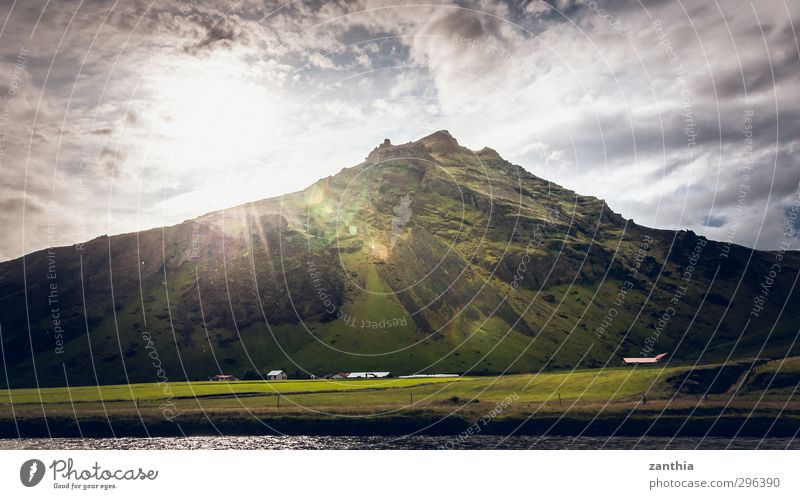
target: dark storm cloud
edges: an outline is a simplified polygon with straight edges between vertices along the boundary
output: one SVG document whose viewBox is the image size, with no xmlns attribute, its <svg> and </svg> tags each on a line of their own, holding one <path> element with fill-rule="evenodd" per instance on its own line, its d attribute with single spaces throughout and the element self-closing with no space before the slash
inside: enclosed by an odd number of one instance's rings
<svg viewBox="0 0 800 499">
<path fill-rule="evenodd" d="M 432 17 L 420 33 L 426 36 L 442 36 L 447 42 L 454 34 L 466 39 L 478 41 L 496 41 L 504 45 L 512 43 L 509 37 L 515 32 L 508 28 L 508 24 L 504 22 L 502 17 L 493 15 L 477 14 L 473 10 L 447 9 Z"/>
<path fill-rule="evenodd" d="M 729 41 L 732 52 L 740 50 L 744 57 L 739 65 L 740 56 L 734 52 L 726 67 L 714 73 L 713 83 L 710 78 L 701 82 L 700 89 L 707 94 L 715 94 L 719 98 L 741 97 L 747 94 L 770 93 L 778 86 L 789 85 L 796 87 L 800 81 L 800 54 L 796 37 L 796 26 L 791 23 L 783 23 L 781 27 L 765 28 L 762 38 L 762 30 L 756 28 L 748 30 L 748 37 L 738 36 Z"/>
<path fill-rule="evenodd" d="M 184 50 L 189 53 L 196 54 L 206 50 L 211 50 L 218 47 L 229 48 L 239 41 L 243 41 L 246 37 L 245 32 L 234 17 L 217 17 L 207 14 L 193 14 L 186 19 L 196 24 L 201 35 L 201 39 L 197 42 L 186 46 Z"/>
<path fill-rule="evenodd" d="M 450 33 L 460 33 L 462 36 L 478 40 L 490 36 L 500 38 L 498 22 L 492 18 L 487 19 L 475 16 L 472 12 L 457 10 L 451 14 L 440 18 L 432 22 L 430 26 L 431 31 Z"/>
<path fill-rule="evenodd" d="M 711 92 L 715 90 L 718 98 L 740 97 L 746 94 L 752 95 L 762 92 L 771 92 L 778 84 L 797 85 L 800 78 L 800 61 L 797 54 L 785 49 L 795 48 L 787 44 L 782 51 L 771 54 L 772 60 L 755 61 L 740 68 L 728 69 L 715 76 L 714 82 L 704 86 L 704 90 Z"/>
<path fill-rule="evenodd" d="M 24 197 L 20 195 L 14 195 L 14 196 L 2 199 L 0 199 L 0 213 L 7 214 L 17 212 L 26 201 Z M 34 215 L 42 213 L 45 211 L 45 207 L 37 202 L 31 202 L 31 200 L 36 198 L 29 198 L 27 202 L 27 210 L 30 214 Z"/>
<path fill-rule="evenodd" d="M 570 136 L 561 136 L 557 130 L 547 137 L 562 150 L 574 140 L 581 144 L 579 154 L 583 157 L 608 157 L 610 162 L 616 159 L 632 159 L 633 155 L 643 155 L 688 153 L 688 139 L 684 129 L 687 120 L 681 113 L 670 113 L 646 115 L 641 118 L 631 117 L 627 111 L 621 110 L 615 113 L 599 116 L 595 116 L 589 113 L 568 130 Z M 786 144 L 797 140 L 800 127 L 800 110 L 790 109 L 775 115 L 774 111 L 759 105 L 756 109 L 743 103 L 718 110 L 713 101 L 708 101 L 702 104 L 698 101 L 693 109 L 697 136 L 694 140 L 694 155 L 707 151 L 716 153 L 730 145 L 740 150 L 744 142 L 744 117 L 746 111 L 753 110 L 753 148 L 758 151 L 768 150 L 777 143 Z M 678 170 L 681 163 L 686 164 L 686 158 L 669 160 L 663 167 L 666 173 Z"/>
</svg>

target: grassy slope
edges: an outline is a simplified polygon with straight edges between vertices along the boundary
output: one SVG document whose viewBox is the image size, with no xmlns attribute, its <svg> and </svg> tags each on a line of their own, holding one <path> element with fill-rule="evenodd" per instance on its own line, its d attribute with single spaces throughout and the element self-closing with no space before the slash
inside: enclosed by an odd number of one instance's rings
<svg viewBox="0 0 800 499">
<path fill-rule="evenodd" d="M 678 430 L 702 436 L 709 429 L 720 435 L 733 435 L 745 424 L 745 434 L 757 435 L 777 421 L 773 431 L 790 436 L 800 423 L 800 405 L 785 381 L 789 379 L 795 388 L 800 380 L 800 360 L 792 358 L 780 367 L 784 382 L 768 386 L 758 376 L 775 374 L 777 363 L 762 363 L 748 376 L 727 376 L 725 388 L 706 398 L 680 390 L 680 381 L 688 376 L 696 385 L 710 386 L 721 365 L 685 366 L 660 366 L 485 377 L 465 377 L 454 379 L 399 379 L 348 381 L 311 380 L 303 381 L 214 383 L 206 382 L 124 385 L 62 389 L 18 389 L 0 392 L 0 434 L 15 437 L 17 429 L 28 435 L 80 435 L 107 435 L 112 426 L 117 436 L 130 435 L 221 432 L 242 434 L 281 431 L 292 433 L 353 434 L 393 434 L 423 431 L 458 433 L 465 424 L 477 423 L 491 414 L 492 425 L 481 430 L 506 434 L 522 424 L 528 434 L 544 431 L 565 434 L 579 434 L 590 424 L 594 434 L 613 434 L 624 424 L 623 434 L 640 435 L 655 423 L 655 434 L 673 435 Z M 164 407 L 169 407 L 179 426 L 165 419 Z M 647 393 L 647 403 L 642 402 L 642 393 Z"/>
<path fill-rule="evenodd" d="M 162 385 L 154 384 L 143 384 L 72 387 L 68 389 L 62 388 L 24 389 L 5 390 L 0 393 L 0 404 L 55 404 L 69 402 L 75 403 L 132 401 L 136 399 L 142 402 L 151 402 L 164 400 L 170 397 L 183 398 L 237 395 L 238 396 L 267 395 L 296 395 L 323 392 L 342 392 L 358 390 L 384 390 L 403 389 L 428 384 L 436 384 L 449 381 L 445 379 L 384 379 L 380 380 L 308 380 L 213 382 L 175 382 Z"/>
</svg>

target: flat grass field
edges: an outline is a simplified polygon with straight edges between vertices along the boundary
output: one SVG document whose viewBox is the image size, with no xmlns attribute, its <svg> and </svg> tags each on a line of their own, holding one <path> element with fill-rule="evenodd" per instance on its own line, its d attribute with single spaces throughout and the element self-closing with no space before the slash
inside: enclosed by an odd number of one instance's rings
<svg viewBox="0 0 800 499">
<path fill-rule="evenodd" d="M 126 385 L 90 386 L 65 388 L 17 389 L 0 391 L 0 415 L 10 413 L 11 407 L 23 411 L 33 405 L 38 412 L 41 407 L 88 407 L 103 404 L 116 407 L 160 405 L 167 401 L 189 406 L 198 404 L 202 407 L 277 406 L 278 394 L 287 408 L 293 405 L 312 410 L 316 407 L 337 407 L 353 410 L 392 405 L 429 405 L 443 402 L 452 403 L 455 397 L 466 403 L 500 402 L 513 394 L 514 403 L 538 403 L 571 401 L 577 403 L 620 402 L 640 399 L 645 392 L 651 400 L 670 398 L 676 393 L 676 376 L 691 371 L 689 367 L 650 366 L 631 368 L 594 369 L 519 375 L 443 378 L 344 380 L 314 380 L 203 382 L 145 383 Z M 756 372 L 768 375 L 775 372 L 778 360 L 762 365 Z M 783 365 L 782 370 L 800 371 L 800 362 L 790 358 Z M 700 366 L 694 370 L 714 371 L 717 366 Z M 748 390 L 740 390 L 739 396 L 750 394 Z"/>
<path fill-rule="evenodd" d="M 718 416 L 726 411 L 739 415 L 800 417 L 800 407 L 795 396 L 800 366 L 795 358 L 784 361 L 760 362 L 742 361 L 728 365 L 635 367 L 479 377 L 354 380 L 310 380 L 211 382 L 187 382 L 33 389 L 0 390 L 0 425 L 5 436 L 12 436 L 12 426 L 19 428 L 20 422 L 34 425 L 43 420 L 85 425 L 89 422 L 159 425 L 164 423 L 165 407 L 177 422 L 238 421 L 239 429 L 255 420 L 302 420 L 308 422 L 352 417 L 376 421 L 386 418 L 416 419 L 454 417 L 467 422 L 476 421 L 491 413 L 498 418 L 525 420 L 563 415 L 586 420 L 631 414 L 646 417 L 680 414 Z"/>
<path fill-rule="evenodd" d="M 253 404 L 272 401 L 280 394 L 286 402 L 292 402 L 312 407 L 319 404 L 353 407 L 392 404 L 407 404 L 413 394 L 418 404 L 456 397 L 466 400 L 500 401 L 512 394 L 518 395 L 517 402 L 544 402 L 561 394 L 562 399 L 578 399 L 597 401 L 621 399 L 646 392 L 661 395 L 669 391 L 663 380 L 676 374 L 682 368 L 637 368 L 575 371 L 570 373 L 549 373 L 492 377 L 427 378 L 405 379 L 247 381 L 225 382 L 180 382 L 164 384 L 143 384 L 7 390 L 0 391 L 0 407 L 31 405 L 62 405 L 104 403 L 131 403 L 138 399 L 138 404 L 161 403 L 169 398 L 175 401 L 202 399 L 207 401 L 220 400 L 225 404 L 235 406 L 238 398 L 256 399 Z"/>
</svg>

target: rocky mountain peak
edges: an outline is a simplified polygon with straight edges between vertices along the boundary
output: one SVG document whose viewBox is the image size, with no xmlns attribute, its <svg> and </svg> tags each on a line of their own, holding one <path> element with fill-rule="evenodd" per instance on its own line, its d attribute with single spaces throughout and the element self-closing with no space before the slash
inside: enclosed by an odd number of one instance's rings
<svg viewBox="0 0 800 499">
<path fill-rule="evenodd" d="M 454 137 L 446 130 L 440 130 L 430 135 L 426 136 L 416 142 L 425 146 L 430 152 L 441 153 L 446 153 L 457 152 L 462 148 Z"/>
<path fill-rule="evenodd" d="M 457 140 L 446 130 L 440 130 L 415 141 L 397 145 L 393 145 L 388 137 L 367 156 L 366 160 L 375 163 L 398 158 L 417 158 L 430 159 L 430 154 L 446 154 L 472 152 L 467 148 L 460 145 Z M 480 152 L 487 152 L 495 159 L 501 159 L 499 155 L 493 150 L 485 148 Z"/>
<path fill-rule="evenodd" d="M 503 159 L 497 151 L 493 149 L 488 147 L 484 147 L 475 153 L 481 158 L 486 159 L 502 160 Z"/>
</svg>

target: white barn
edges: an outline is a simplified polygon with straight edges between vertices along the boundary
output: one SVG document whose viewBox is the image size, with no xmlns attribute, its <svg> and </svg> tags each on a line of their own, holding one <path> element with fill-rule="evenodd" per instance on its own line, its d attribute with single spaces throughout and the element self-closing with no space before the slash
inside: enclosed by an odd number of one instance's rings
<svg viewBox="0 0 800 499">
<path fill-rule="evenodd" d="M 352 372 L 347 375 L 347 379 L 358 379 L 379 378 L 386 378 L 390 376 L 390 372 Z"/>
<path fill-rule="evenodd" d="M 644 364 L 653 364 L 658 363 L 669 354 L 665 353 L 662 353 L 653 357 L 637 357 L 623 358 L 624 362 L 629 365 Z"/>
<path fill-rule="evenodd" d="M 273 370 L 268 373 L 265 377 L 266 380 L 284 380 L 288 379 L 288 377 L 284 371 L 282 370 Z"/>
</svg>

